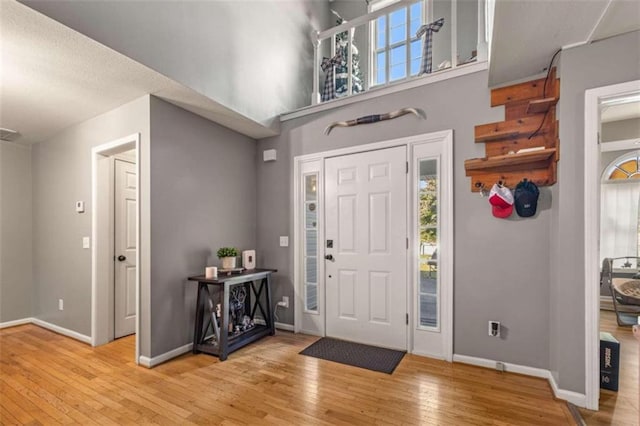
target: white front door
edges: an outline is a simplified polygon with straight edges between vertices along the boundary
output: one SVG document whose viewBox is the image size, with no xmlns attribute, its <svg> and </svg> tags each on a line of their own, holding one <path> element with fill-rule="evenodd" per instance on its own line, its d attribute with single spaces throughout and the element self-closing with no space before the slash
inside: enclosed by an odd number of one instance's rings
<svg viewBox="0 0 640 426">
<path fill-rule="evenodd" d="M 114 330 L 115 338 L 121 337 L 135 333 L 136 305 L 136 275 L 137 271 L 136 258 L 136 236 L 137 232 L 136 223 L 136 168 L 135 164 L 115 159 L 115 224 L 114 228 L 115 234 L 115 293 L 114 300 L 115 322 Z"/>
<path fill-rule="evenodd" d="M 407 197 L 406 146 L 397 147 L 325 159 L 326 207 L 325 257 L 331 257 L 325 261 L 326 305 L 326 336 L 384 347 L 407 350 Z"/>
</svg>

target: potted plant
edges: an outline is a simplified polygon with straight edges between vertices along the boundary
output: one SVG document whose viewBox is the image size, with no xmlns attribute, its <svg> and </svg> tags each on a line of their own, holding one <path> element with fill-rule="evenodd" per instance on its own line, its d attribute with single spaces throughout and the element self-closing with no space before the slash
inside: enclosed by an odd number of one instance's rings
<svg viewBox="0 0 640 426">
<path fill-rule="evenodd" d="M 232 247 L 221 247 L 217 252 L 217 256 L 221 259 L 222 263 L 222 269 L 232 269 L 236 267 L 236 258 L 238 255 L 237 249 Z"/>
</svg>

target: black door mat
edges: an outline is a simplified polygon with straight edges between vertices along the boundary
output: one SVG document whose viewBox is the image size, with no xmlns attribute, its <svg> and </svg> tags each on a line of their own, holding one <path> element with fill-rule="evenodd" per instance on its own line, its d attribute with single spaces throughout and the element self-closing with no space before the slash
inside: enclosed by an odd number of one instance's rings
<svg viewBox="0 0 640 426">
<path fill-rule="evenodd" d="M 406 352 L 372 346 L 325 337 L 320 339 L 300 352 L 300 354 L 353 366 L 390 374 L 393 372 L 404 356 Z"/>
</svg>

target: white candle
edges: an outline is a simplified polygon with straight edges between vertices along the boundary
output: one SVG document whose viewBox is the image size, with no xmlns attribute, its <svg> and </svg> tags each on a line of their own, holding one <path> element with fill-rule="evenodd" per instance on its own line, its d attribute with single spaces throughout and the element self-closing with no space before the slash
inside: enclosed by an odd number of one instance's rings
<svg viewBox="0 0 640 426">
<path fill-rule="evenodd" d="M 205 278 L 217 278 L 218 274 L 218 268 L 214 266 L 210 267 L 206 267 L 205 270 Z"/>
</svg>

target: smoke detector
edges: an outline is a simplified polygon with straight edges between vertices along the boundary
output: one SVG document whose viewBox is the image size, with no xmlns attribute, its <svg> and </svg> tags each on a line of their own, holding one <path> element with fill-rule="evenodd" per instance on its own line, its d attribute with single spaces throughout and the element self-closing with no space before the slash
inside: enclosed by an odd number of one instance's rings
<svg viewBox="0 0 640 426">
<path fill-rule="evenodd" d="M 0 128 L 0 140 L 5 141 L 13 141 L 17 139 L 21 136 L 20 133 L 14 130 L 9 129 L 5 128 Z"/>
</svg>

